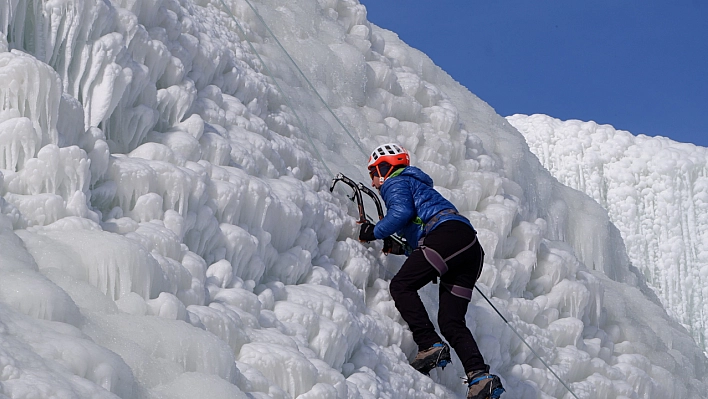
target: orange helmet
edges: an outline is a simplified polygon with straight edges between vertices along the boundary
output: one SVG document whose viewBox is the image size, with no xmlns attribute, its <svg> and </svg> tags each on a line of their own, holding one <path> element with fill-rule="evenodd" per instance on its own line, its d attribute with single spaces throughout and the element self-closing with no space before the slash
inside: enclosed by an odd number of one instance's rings
<svg viewBox="0 0 708 399">
<path fill-rule="evenodd" d="M 401 165 L 406 166 L 410 166 L 410 158 L 408 153 L 404 148 L 397 144 L 393 143 L 388 143 L 377 147 L 372 153 L 367 166 L 372 177 L 375 175 L 385 179 L 393 171 L 393 167 Z M 382 176 L 378 167 L 383 163 L 391 165 L 385 176 Z"/>
</svg>

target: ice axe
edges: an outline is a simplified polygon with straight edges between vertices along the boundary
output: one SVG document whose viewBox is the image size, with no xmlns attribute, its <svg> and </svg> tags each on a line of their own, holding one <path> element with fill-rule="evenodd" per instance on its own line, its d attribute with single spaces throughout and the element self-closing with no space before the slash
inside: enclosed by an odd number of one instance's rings
<svg viewBox="0 0 708 399">
<path fill-rule="evenodd" d="M 359 220 L 356 222 L 360 224 L 370 221 L 366 214 L 361 193 L 362 192 L 371 197 L 376 206 L 379 220 L 384 218 L 383 208 L 380 200 L 377 194 L 372 190 L 361 183 L 357 183 L 341 173 L 339 173 L 334 178 L 330 187 L 330 191 L 332 193 L 337 183 L 341 181 L 351 187 L 353 191 L 353 196 L 347 198 L 357 203 L 359 215 Z M 405 241 L 396 235 L 392 235 L 391 238 L 398 243 L 407 248 Z"/>
<path fill-rule="evenodd" d="M 357 203 L 359 216 L 357 223 L 361 224 L 368 222 L 364 207 L 360 189 L 355 182 L 341 173 L 338 173 L 332 181 L 330 188 L 330 192 L 333 192 L 336 184 L 341 181 L 349 186 L 353 189 L 353 197 L 347 197 L 351 200 Z"/>
</svg>

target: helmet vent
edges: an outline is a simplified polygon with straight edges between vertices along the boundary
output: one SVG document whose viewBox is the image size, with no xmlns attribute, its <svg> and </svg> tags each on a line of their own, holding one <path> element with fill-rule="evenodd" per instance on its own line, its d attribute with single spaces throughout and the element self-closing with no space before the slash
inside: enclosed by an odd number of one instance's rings
<svg viewBox="0 0 708 399">
<path fill-rule="evenodd" d="M 379 162 L 386 162 L 392 165 L 409 165 L 409 159 L 407 151 L 397 144 L 395 143 L 382 144 L 374 150 L 371 154 L 368 167 L 381 163 Z"/>
</svg>

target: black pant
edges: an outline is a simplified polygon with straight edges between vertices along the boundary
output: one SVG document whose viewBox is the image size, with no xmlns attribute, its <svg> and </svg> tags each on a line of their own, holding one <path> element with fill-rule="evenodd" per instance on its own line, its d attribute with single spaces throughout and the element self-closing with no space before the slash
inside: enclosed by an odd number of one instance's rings
<svg viewBox="0 0 708 399">
<path fill-rule="evenodd" d="M 451 293 L 450 287 L 454 285 L 472 289 L 480 273 L 483 264 L 484 252 L 478 241 L 473 246 L 448 261 L 448 271 L 440 277 L 438 323 L 442 334 L 460 358 L 466 373 L 471 371 L 488 370 L 483 358 L 473 337 L 465 322 L 465 316 L 470 300 Z M 399 271 L 393 278 L 390 284 L 390 291 L 396 306 L 412 332 L 414 339 L 420 350 L 425 350 L 441 340 L 435 329 L 417 292 L 421 288 L 439 276 L 437 270 L 428 262 L 420 249 L 416 249 L 404 263 Z M 473 228 L 462 222 L 453 220 L 443 222 L 425 237 L 424 245 L 433 249 L 445 258 L 465 247 L 477 237 Z"/>
</svg>

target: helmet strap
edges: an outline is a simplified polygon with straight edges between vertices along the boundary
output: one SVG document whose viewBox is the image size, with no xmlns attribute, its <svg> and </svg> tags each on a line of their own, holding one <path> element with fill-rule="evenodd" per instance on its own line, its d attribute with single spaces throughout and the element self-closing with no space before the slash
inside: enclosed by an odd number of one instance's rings
<svg viewBox="0 0 708 399">
<path fill-rule="evenodd" d="M 386 179 L 387 178 L 391 175 L 395 168 L 394 166 L 390 166 L 386 175 L 382 177 L 382 179 Z M 377 168 L 378 170 L 378 167 Z"/>
<path fill-rule="evenodd" d="M 378 165 L 375 166 L 378 175 L 379 177 L 379 184 L 383 184 L 386 179 L 391 175 L 395 168 L 392 166 L 390 166 L 386 174 L 387 175 L 382 176 Z"/>
</svg>

